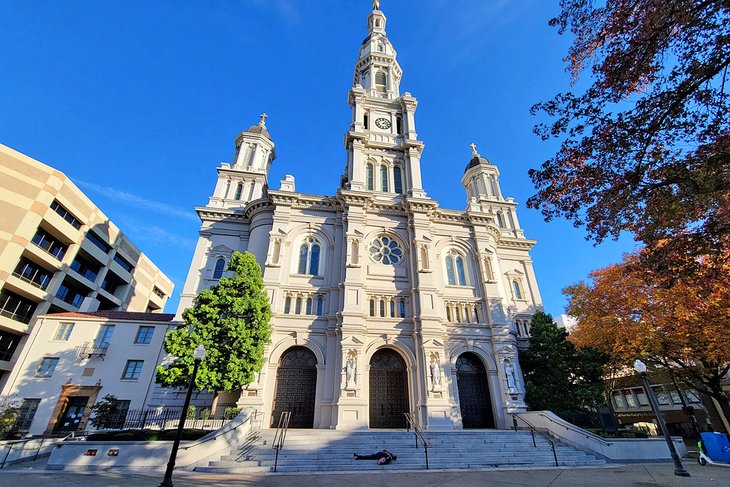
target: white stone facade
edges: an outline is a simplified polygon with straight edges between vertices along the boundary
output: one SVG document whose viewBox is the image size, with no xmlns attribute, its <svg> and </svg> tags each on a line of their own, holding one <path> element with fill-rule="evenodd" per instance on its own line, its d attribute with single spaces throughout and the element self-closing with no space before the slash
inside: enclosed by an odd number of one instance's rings
<svg viewBox="0 0 730 487">
<path fill-rule="evenodd" d="M 237 136 L 233 162 L 220 165 L 217 184 L 207 206 L 196 208 L 203 223 L 177 315 L 191 305 L 197 293 L 217 282 L 224 263 L 234 251 L 251 251 L 260 263 L 273 312 L 272 338 L 260 376 L 241 393 L 238 406 L 256 407 L 274 423 L 280 410 L 293 410 L 299 427 L 332 428 L 405 427 L 404 411 L 412 414 L 424 428 L 509 427 L 509 413 L 525 411 L 523 382 L 518 360 L 518 327 L 542 306 L 529 252 L 535 241 L 526 239 L 517 219 L 516 202 L 502 196 L 497 167 L 477 153 L 475 146 L 463 178 L 468 204 L 464 211 L 443 209 L 426 194 L 421 182 L 420 159 L 424 144 L 418 139 L 415 124 L 416 98 L 399 90 L 402 72 L 385 31 L 386 16 L 376 8 L 367 19 L 368 35 L 361 47 L 348 100 L 353 113 L 345 139 L 348 166 L 334 197 L 296 193 L 294 176 L 286 176 L 277 191 L 269 187 L 268 170 L 277 154 L 264 120 Z M 307 395 L 291 390 L 293 383 L 312 389 L 311 405 Z"/>
</svg>

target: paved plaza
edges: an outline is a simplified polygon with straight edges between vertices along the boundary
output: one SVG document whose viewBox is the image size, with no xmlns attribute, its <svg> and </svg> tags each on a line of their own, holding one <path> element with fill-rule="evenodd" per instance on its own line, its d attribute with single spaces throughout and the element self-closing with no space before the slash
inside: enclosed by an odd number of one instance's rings
<svg viewBox="0 0 730 487">
<path fill-rule="evenodd" d="M 615 466 L 596 468 L 466 471 L 453 471 L 383 472 L 322 474 L 201 474 L 193 472 L 175 472 L 174 482 L 177 487 L 198 486 L 214 487 L 255 486 L 271 487 L 278 486 L 337 487 L 341 486 L 406 487 L 437 487 L 490 486 L 508 487 L 527 486 L 531 487 L 564 486 L 605 486 L 618 487 L 641 486 L 730 486 L 730 468 L 709 466 L 703 467 L 688 461 L 685 466 L 691 474 L 691 478 L 674 477 L 672 464 L 650 464 Z M 53 472 L 19 468 L 15 470 L 0 471 L 0 486 L 48 487 L 156 487 L 163 474 L 126 474 L 117 472 L 75 473 Z"/>
</svg>

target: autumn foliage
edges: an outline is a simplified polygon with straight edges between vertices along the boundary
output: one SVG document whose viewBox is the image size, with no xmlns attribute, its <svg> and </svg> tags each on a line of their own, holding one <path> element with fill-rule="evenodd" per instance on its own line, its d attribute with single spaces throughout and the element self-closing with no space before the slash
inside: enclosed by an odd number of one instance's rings
<svg viewBox="0 0 730 487">
<path fill-rule="evenodd" d="M 671 278 L 699 271 L 699 257 L 723 267 L 730 256 L 730 84 L 730 3 L 726 0 L 610 0 L 602 3 L 583 0 L 561 0 L 561 14 L 550 22 L 574 38 L 566 60 L 574 88 L 532 108 L 534 114 L 547 117 L 534 130 L 544 139 L 558 139 L 561 145 L 555 154 L 530 174 L 538 192 L 528 200 L 528 206 L 541 209 L 546 218 L 564 217 L 585 228 L 596 243 L 627 231 L 648 247 L 641 255 L 642 263 Z M 590 83 L 578 78 L 587 73 Z"/>
<path fill-rule="evenodd" d="M 590 276 L 593 282 L 581 282 L 563 290 L 569 299 L 568 313 L 579 320 L 571 339 L 578 345 L 596 347 L 612 356 L 617 364 L 630 366 L 637 357 L 651 365 L 672 368 L 680 378 L 700 391 L 717 399 L 725 412 L 726 417 L 730 418 L 730 409 L 727 396 L 722 392 L 721 380 L 730 372 L 730 268 L 726 267 L 721 274 L 713 265 L 697 262 L 697 272 L 692 279 L 684 279 L 668 284 L 658 276 L 639 265 L 640 255 L 634 254 L 625 257 L 624 262 L 595 271 Z"/>
</svg>

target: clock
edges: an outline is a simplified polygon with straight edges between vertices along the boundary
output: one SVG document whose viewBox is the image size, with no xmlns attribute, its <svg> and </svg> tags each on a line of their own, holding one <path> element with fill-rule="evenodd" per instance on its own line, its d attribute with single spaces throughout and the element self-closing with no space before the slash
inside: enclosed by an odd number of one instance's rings
<svg viewBox="0 0 730 487">
<path fill-rule="evenodd" d="M 388 119 L 384 118 L 379 118 L 375 120 L 375 124 L 378 128 L 385 129 L 390 129 L 392 125 L 390 121 Z"/>
</svg>

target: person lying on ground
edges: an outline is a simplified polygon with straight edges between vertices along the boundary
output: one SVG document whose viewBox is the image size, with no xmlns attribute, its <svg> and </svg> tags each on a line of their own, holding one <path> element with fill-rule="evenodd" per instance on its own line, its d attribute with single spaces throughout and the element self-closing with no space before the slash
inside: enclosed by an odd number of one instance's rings
<svg viewBox="0 0 730 487">
<path fill-rule="evenodd" d="M 367 455 L 362 455 L 355 453 L 353 453 L 355 460 L 378 460 L 378 464 L 383 465 L 389 464 L 393 461 L 397 460 L 397 455 L 385 449 L 381 451 L 373 454 Z"/>
</svg>

